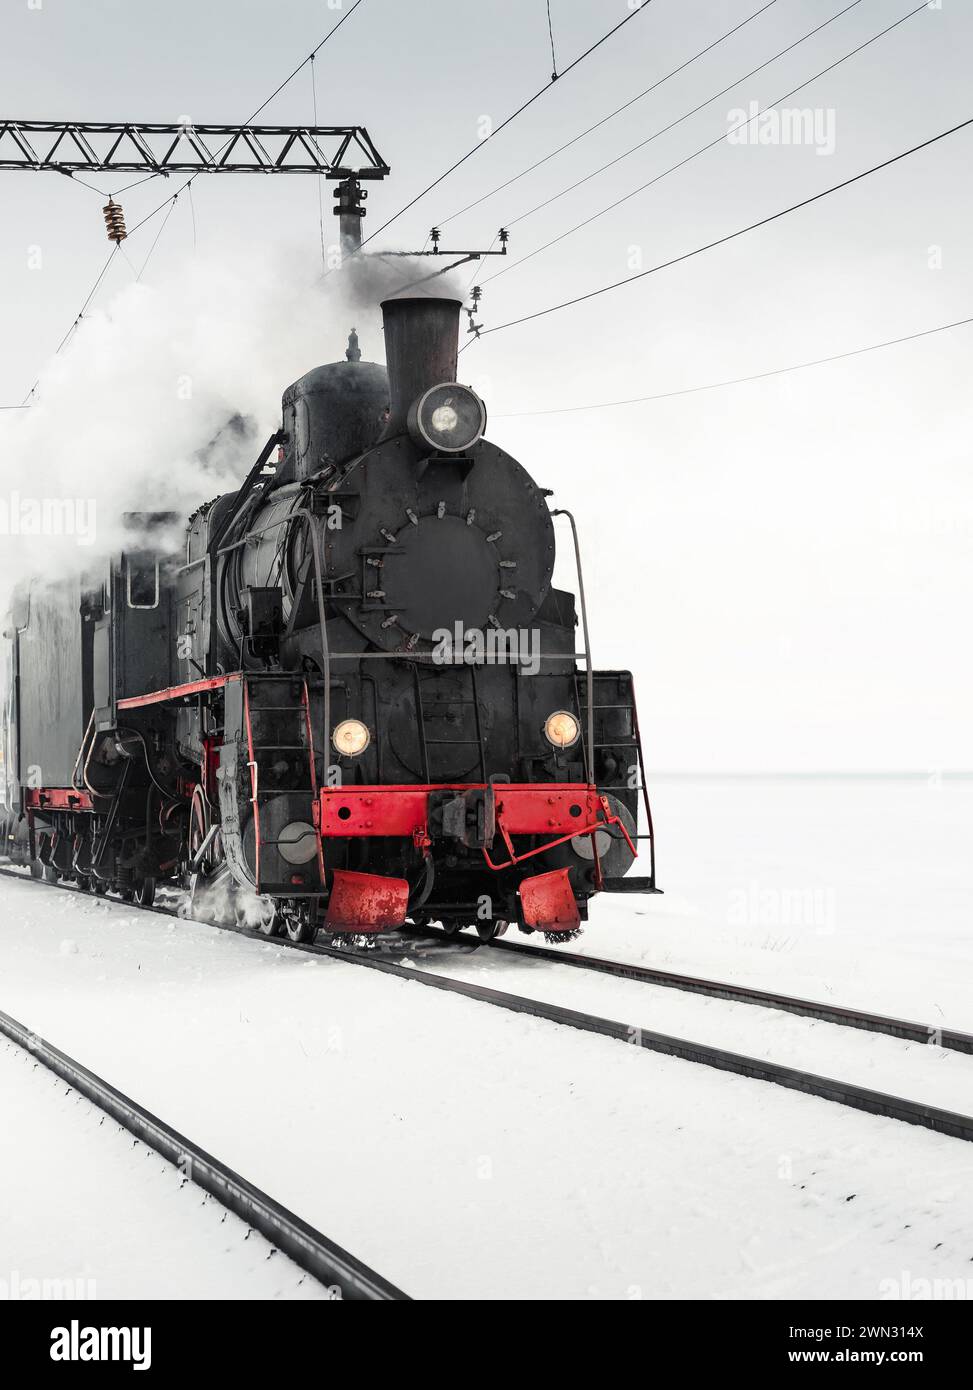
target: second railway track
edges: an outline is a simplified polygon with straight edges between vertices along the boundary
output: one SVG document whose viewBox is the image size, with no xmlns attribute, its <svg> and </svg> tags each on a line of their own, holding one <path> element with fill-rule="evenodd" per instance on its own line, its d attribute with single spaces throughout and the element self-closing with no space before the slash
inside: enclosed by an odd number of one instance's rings
<svg viewBox="0 0 973 1390">
<path fill-rule="evenodd" d="M 337 1293 L 342 1300 L 361 1301 L 405 1300 L 408 1296 L 278 1202 L 82 1064 L 1 1010 L 0 1033 L 123 1127 L 137 1139 L 172 1163 L 192 1182 L 256 1230 L 300 1268 Z"/>
<path fill-rule="evenodd" d="M 803 999 L 722 981 L 684 975 L 638 964 L 610 960 L 567 951 L 498 938 L 488 943 L 479 943 L 480 947 L 560 965 L 728 1001 L 773 1009 L 838 1025 L 922 1043 L 935 1039 L 936 1045 L 973 1056 L 973 1034 L 919 1023 L 823 1002 Z"/>
<path fill-rule="evenodd" d="M 457 979 L 364 952 L 357 952 L 316 943 L 293 943 L 284 938 L 274 938 L 281 947 L 334 959 L 523 1015 L 530 1016 L 748 1078 L 774 1084 L 873 1115 L 895 1120 L 973 1143 L 973 1116 L 763 1059 L 649 1029 L 632 1022 L 618 1020 Z M 973 1038 L 968 1034 L 925 1026 L 898 1019 L 662 971 L 500 940 L 486 948 L 553 960 L 557 964 L 794 1013 L 829 1022 L 912 1041 L 929 1042 L 931 1038 L 959 1052 L 973 1053 Z M 200 923 L 264 942 L 269 938 L 247 927 Z M 16 871 L 0 869 L 0 873 L 22 882 L 34 882 Z M 39 883 L 60 891 L 74 891 L 70 885 Z M 176 910 L 157 906 L 152 911 L 176 917 Z M 424 932 L 416 935 L 437 938 L 440 933 Z"/>
</svg>

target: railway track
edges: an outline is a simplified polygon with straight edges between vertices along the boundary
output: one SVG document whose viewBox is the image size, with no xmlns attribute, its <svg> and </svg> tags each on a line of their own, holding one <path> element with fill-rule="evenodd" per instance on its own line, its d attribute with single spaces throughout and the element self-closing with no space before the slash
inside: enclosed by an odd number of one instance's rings
<svg viewBox="0 0 973 1390">
<path fill-rule="evenodd" d="M 0 1010 L 0 1033 L 33 1056 L 36 1060 L 120 1124 L 135 1137 L 175 1165 L 196 1184 L 265 1237 L 272 1245 L 327 1287 L 338 1290 L 343 1301 L 385 1301 L 406 1300 L 408 1296 L 292 1212 L 70 1056 L 36 1034 L 8 1014 Z"/>
<path fill-rule="evenodd" d="M 973 1117 L 799 1069 L 613 1019 L 454 978 L 374 955 L 313 943 L 293 943 L 284 938 L 274 938 L 284 948 L 324 956 L 513 1012 L 541 1019 L 726 1072 L 777 1085 L 867 1113 L 913 1125 L 973 1143 Z M 784 1009 L 834 1023 L 928 1044 L 932 1037 L 959 1052 L 973 1052 L 973 1039 L 967 1034 L 930 1028 L 901 1020 L 702 979 L 511 942 L 491 942 L 487 949 L 523 953 L 569 967 L 586 969 L 771 1008 Z M 266 943 L 267 938 L 256 931 L 240 926 L 218 927 Z M 436 939 L 445 934 L 425 930 L 416 936 Z M 0 873 L 24 882 L 25 876 L 0 868 Z M 173 917 L 176 911 L 157 906 L 151 910 Z M 73 891 L 69 885 L 43 884 L 58 891 Z"/>
<path fill-rule="evenodd" d="M 650 967 L 605 959 L 566 951 L 560 948 L 547 948 L 498 938 L 486 943 L 476 943 L 475 948 L 493 950 L 644 983 L 755 1006 L 773 1009 L 838 1025 L 896 1037 L 925 1044 L 934 1039 L 937 1046 L 973 1056 L 973 1034 L 918 1023 L 817 1001 L 813 1001 L 700 977 L 687 976 Z M 423 935 L 447 939 L 442 932 L 424 931 Z"/>
</svg>

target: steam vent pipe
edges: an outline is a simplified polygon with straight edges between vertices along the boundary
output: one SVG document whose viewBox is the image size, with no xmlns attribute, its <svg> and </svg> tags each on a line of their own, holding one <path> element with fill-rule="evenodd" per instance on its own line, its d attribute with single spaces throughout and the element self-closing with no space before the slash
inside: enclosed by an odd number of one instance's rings
<svg viewBox="0 0 973 1390">
<path fill-rule="evenodd" d="M 388 437 L 406 432 L 408 409 L 417 398 L 433 385 L 456 380 L 461 302 L 452 298 L 392 298 L 382 303 L 390 398 L 390 416 L 385 433 Z"/>
</svg>

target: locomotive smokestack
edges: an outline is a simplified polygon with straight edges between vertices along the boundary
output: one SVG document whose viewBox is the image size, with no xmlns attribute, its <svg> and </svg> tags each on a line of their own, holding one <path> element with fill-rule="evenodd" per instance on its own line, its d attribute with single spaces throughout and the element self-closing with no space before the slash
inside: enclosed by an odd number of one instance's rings
<svg viewBox="0 0 973 1390">
<path fill-rule="evenodd" d="M 409 408 L 422 393 L 438 383 L 452 382 L 456 379 L 461 301 L 443 298 L 400 298 L 383 301 L 382 305 L 390 395 L 390 416 L 385 433 L 387 437 L 406 432 Z"/>
</svg>

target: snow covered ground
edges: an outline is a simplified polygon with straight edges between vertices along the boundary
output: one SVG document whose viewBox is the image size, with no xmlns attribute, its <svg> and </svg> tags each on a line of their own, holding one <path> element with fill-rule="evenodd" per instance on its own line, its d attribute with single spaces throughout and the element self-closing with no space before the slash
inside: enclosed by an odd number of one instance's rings
<svg viewBox="0 0 973 1390">
<path fill-rule="evenodd" d="M 288 1205 L 414 1296 L 447 1298 L 906 1297 L 926 1278 L 970 1281 L 973 1255 L 973 1148 L 962 1143 L 779 1089 L 417 987 L 357 967 L 95 899 L 0 878 L 0 1006 L 76 1056 Z M 973 787 L 969 784 L 669 782 L 655 788 L 663 898 L 598 901 L 582 948 L 970 1028 L 970 900 L 963 880 Z M 523 965 L 484 951 L 442 969 L 766 1055 L 973 1112 L 973 1059 L 654 988 Z M 80 1217 L 62 1222 L 63 1251 L 44 1213 L 55 1174 L 20 1163 L 18 1213 L 0 1211 L 0 1269 L 73 1269 L 88 1240 Z M 23 1101 L 3 1129 L 7 1146 L 44 1141 L 42 1122 Z M 69 1137 L 82 1168 L 90 1164 L 91 1127 L 77 1124 Z M 248 1295 L 250 1275 L 233 1264 L 220 1291 Z M 772 920 L 804 900 L 808 921 Z M 142 1219 L 147 1245 L 156 1204 L 146 1196 Z M 3 1070 L 4 1122 L 12 1116 Z"/>
<path fill-rule="evenodd" d="M 973 779 L 948 779 L 933 771 L 927 778 L 649 778 L 658 847 L 658 879 L 665 895 L 649 899 L 597 899 L 579 950 L 757 986 L 973 1031 Z"/>
<path fill-rule="evenodd" d="M 0 1039 L 0 1091 L 3 1119 L 0 1147 L 0 1185 L 5 1195 L 0 1230 L 0 1298 L 164 1298 L 325 1299 L 324 1289 L 256 1233 L 197 1188 L 183 1182 L 183 1175 L 41 1066 L 23 1050 Z"/>
</svg>

